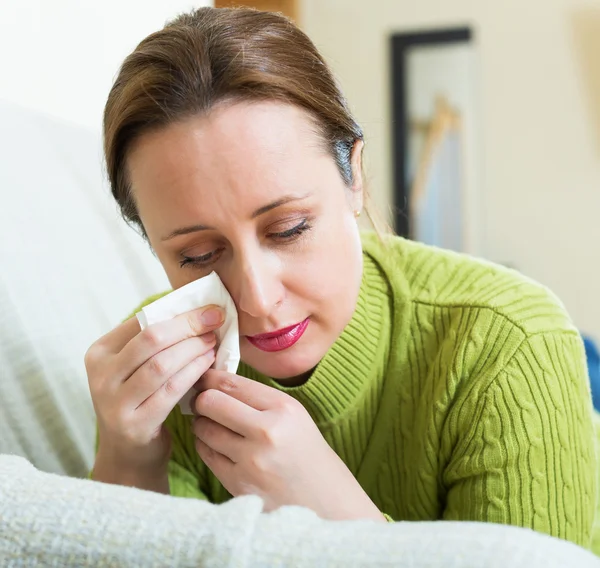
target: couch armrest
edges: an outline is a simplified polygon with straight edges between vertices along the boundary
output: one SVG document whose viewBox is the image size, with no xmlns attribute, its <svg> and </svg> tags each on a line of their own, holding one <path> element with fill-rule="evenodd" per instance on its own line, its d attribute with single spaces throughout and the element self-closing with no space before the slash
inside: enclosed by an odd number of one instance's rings
<svg viewBox="0 0 600 568">
<path fill-rule="evenodd" d="M 33 566 L 57 565 L 68 568 L 76 566 L 157 566 L 221 567 L 234 565 L 247 567 L 276 566 L 310 567 L 314 566 L 444 568 L 486 567 L 547 568 L 574 566 L 580 568 L 599 567 L 600 561 L 592 554 L 572 544 L 524 529 L 480 523 L 434 522 L 381 524 L 370 521 L 335 522 L 322 520 L 309 510 L 288 506 L 270 514 L 262 514 L 262 501 L 256 496 L 241 497 L 219 506 L 198 500 L 173 497 L 134 489 L 40 472 L 22 458 L 0 454 L 0 566 Z"/>
</svg>

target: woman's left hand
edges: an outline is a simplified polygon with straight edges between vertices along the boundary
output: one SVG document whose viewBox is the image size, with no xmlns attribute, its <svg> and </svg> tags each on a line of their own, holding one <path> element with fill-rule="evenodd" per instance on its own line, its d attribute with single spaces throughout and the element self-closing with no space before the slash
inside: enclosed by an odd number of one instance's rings
<svg viewBox="0 0 600 568">
<path fill-rule="evenodd" d="M 200 391 L 193 404 L 194 413 L 193 432 L 196 437 L 196 449 L 200 457 L 233 496 L 256 494 L 264 500 L 266 512 L 286 505 L 296 505 L 310 508 L 323 518 L 336 520 L 366 518 L 382 521 L 386 520 L 342 461 L 327 443 L 304 407 L 289 395 L 260 383 L 225 372 L 210 370 L 197 382 L 196 388 Z"/>
</svg>

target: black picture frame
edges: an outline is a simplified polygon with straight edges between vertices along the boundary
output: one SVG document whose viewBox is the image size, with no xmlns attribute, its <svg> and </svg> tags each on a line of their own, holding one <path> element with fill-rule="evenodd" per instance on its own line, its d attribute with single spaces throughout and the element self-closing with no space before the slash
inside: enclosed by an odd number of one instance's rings
<svg viewBox="0 0 600 568">
<path fill-rule="evenodd" d="M 404 33 L 396 33 L 391 36 L 392 120 L 392 157 L 393 179 L 393 220 L 395 232 L 400 236 L 409 237 L 410 233 L 408 210 L 409 187 L 407 181 L 408 115 L 407 86 L 407 55 L 410 49 L 416 46 L 432 46 L 457 43 L 471 42 L 474 37 L 474 32 L 469 26 Z"/>
</svg>

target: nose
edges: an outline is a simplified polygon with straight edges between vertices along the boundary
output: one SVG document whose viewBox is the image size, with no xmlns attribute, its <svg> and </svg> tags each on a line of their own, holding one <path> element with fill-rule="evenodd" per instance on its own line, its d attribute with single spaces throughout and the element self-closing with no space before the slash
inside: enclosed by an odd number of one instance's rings
<svg viewBox="0 0 600 568">
<path fill-rule="evenodd" d="M 278 269 L 276 259 L 270 257 L 268 252 L 258 250 L 251 253 L 246 253 L 236 269 L 237 274 L 233 277 L 237 284 L 234 299 L 238 309 L 255 318 L 265 318 L 270 316 L 274 310 L 282 301 L 284 293 Z"/>
</svg>

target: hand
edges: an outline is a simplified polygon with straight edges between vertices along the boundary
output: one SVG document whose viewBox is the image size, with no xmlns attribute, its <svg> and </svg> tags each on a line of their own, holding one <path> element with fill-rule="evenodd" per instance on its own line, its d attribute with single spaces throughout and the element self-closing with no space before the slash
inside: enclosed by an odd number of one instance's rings
<svg viewBox="0 0 600 568">
<path fill-rule="evenodd" d="M 171 450 L 170 436 L 163 424 L 168 415 L 181 398 L 214 362 L 215 329 L 222 325 L 224 317 L 220 308 L 208 307 L 183 314 L 171 320 L 155 324 L 142 331 L 136 318 L 131 318 L 94 343 L 84 357 L 91 395 L 98 420 L 99 448 L 93 475 L 96 480 L 146 487 L 168 492 L 167 465 Z"/>
<path fill-rule="evenodd" d="M 342 461 L 329 446 L 303 406 L 289 395 L 257 382 L 225 372 L 210 370 L 194 385 L 200 392 L 191 405 L 197 417 L 193 423 L 193 432 L 196 437 L 196 450 L 204 462 L 233 496 L 252 494 L 258 495 L 264 500 L 265 510 L 270 511 L 284 505 L 295 505 L 308 507 L 324 518 L 339 519 L 370 518 L 385 522 L 384 518 Z"/>
</svg>

